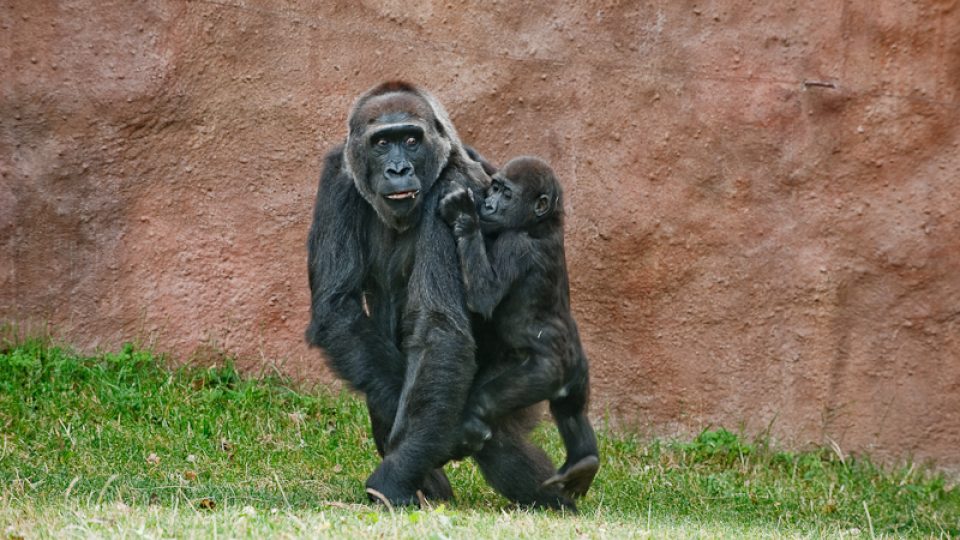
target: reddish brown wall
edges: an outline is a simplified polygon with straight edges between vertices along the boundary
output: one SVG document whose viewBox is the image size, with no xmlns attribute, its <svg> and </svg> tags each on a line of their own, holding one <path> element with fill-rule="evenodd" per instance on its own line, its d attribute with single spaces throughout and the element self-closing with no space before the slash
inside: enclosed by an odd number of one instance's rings
<svg viewBox="0 0 960 540">
<path fill-rule="evenodd" d="M 842 448 L 960 463 L 960 16 L 958 1 L 855 0 L 687 2 L 529 2 L 520 10 L 507 3 L 240 1 L 7 1 L 0 3 L 0 244 L 0 318 L 51 323 L 70 340 L 85 347 L 111 347 L 131 338 L 154 340 L 156 347 L 186 356 L 210 345 L 241 356 L 246 366 L 277 362 L 286 373 L 330 377 L 301 339 L 307 313 L 304 242 L 322 152 L 344 138 L 346 113 L 355 95 L 384 78 L 403 77 L 429 87 L 446 104 L 465 139 L 499 162 L 519 153 L 539 154 L 553 162 L 567 190 L 568 252 L 574 307 L 593 366 L 595 409 L 667 436 L 717 423 L 756 431 L 768 425 L 785 444 L 835 440 Z"/>
</svg>

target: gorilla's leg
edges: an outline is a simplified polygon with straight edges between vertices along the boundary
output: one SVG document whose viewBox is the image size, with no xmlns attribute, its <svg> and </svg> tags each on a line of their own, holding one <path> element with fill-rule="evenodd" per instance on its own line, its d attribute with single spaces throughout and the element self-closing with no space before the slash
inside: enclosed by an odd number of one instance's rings
<svg viewBox="0 0 960 540">
<path fill-rule="evenodd" d="M 501 422 L 501 418 L 542 401 L 553 399 L 563 386 L 564 371 L 556 358 L 544 355 L 534 355 L 501 371 L 494 376 L 475 385 L 468 399 L 465 419 L 463 427 L 464 435 L 461 448 L 476 448 L 491 436 L 490 426 Z"/>
<path fill-rule="evenodd" d="M 532 356 L 483 383 L 471 394 L 468 406 L 468 412 L 476 415 L 483 419 L 495 420 L 512 411 L 528 407 L 536 403 L 554 398 L 563 386 L 564 380 L 564 370 L 556 358 L 543 355 Z"/>
<path fill-rule="evenodd" d="M 454 434 L 459 426 L 466 399 L 476 368 L 472 336 L 445 317 L 431 314 L 420 319 L 407 341 L 408 361 L 403 390 L 387 445 L 387 455 L 366 482 L 366 486 L 380 492 L 394 505 L 418 504 L 416 492 L 433 469 L 441 466 L 453 457 L 456 444 Z"/>
<path fill-rule="evenodd" d="M 569 497 L 581 497 L 587 492 L 599 468 L 598 448 L 595 434 L 586 414 L 588 386 L 586 369 L 571 369 L 572 380 L 567 381 L 567 374 L 556 357 L 536 354 L 482 383 L 471 397 L 464 429 L 464 447 L 478 446 L 478 442 L 490 437 L 491 433 L 489 426 L 497 424 L 514 411 L 543 400 L 550 400 L 552 413 L 567 450 L 567 459 L 560 471 L 547 480 L 547 484 L 562 489 Z"/>
<path fill-rule="evenodd" d="M 578 389 L 561 398 L 551 400 L 550 405 L 551 413 L 555 420 L 566 448 L 568 456 L 566 462 L 560 470 L 562 474 L 577 462 L 588 456 L 598 456 L 597 438 L 586 414 L 586 400 L 585 389 Z"/>
<path fill-rule="evenodd" d="M 421 489 L 426 498 L 432 500 L 452 500 L 453 494 L 451 485 L 442 468 L 439 467 L 428 472 L 423 481 Z M 382 459 L 386 453 L 386 446 L 392 426 L 392 421 L 383 420 L 373 411 L 377 410 L 368 406 L 373 435 L 378 453 Z"/>
<path fill-rule="evenodd" d="M 599 454 L 596 437 L 585 411 L 586 395 L 584 389 L 578 389 L 567 396 L 550 402 L 550 409 L 567 450 L 567 459 L 556 475 L 547 480 L 545 485 L 555 485 L 560 488 L 569 496 L 576 498 L 586 494 L 599 468 Z"/>
<path fill-rule="evenodd" d="M 388 420 L 382 419 L 370 402 L 370 398 L 367 396 L 367 403 L 368 411 L 371 423 L 371 428 L 377 451 L 381 459 L 386 453 L 386 444 L 392 425 L 392 421 Z"/>
<path fill-rule="evenodd" d="M 576 511 L 575 503 L 556 485 L 543 485 L 553 475 L 555 470 L 548 456 L 540 449 L 527 440 L 526 433 L 528 429 L 521 418 L 510 416 L 494 428 L 492 437 L 474 457 L 485 479 L 498 492 L 512 501 L 522 505 Z"/>
</svg>

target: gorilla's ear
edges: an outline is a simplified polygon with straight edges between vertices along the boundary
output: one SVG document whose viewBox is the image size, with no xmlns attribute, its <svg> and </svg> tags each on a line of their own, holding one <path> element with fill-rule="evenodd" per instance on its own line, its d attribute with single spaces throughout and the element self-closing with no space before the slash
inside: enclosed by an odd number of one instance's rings
<svg viewBox="0 0 960 540">
<path fill-rule="evenodd" d="M 534 205 L 534 212 L 538 218 L 542 218 L 549 212 L 551 199 L 547 194 L 541 194 L 537 199 Z"/>
<path fill-rule="evenodd" d="M 435 119 L 434 122 L 434 127 L 441 137 L 446 137 L 447 135 L 445 130 L 441 122 L 437 119 Z"/>
</svg>

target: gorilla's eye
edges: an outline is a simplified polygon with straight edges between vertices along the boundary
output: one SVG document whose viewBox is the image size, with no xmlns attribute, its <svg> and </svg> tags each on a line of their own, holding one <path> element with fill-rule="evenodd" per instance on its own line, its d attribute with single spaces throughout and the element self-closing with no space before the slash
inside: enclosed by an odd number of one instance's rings
<svg viewBox="0 0 960 540">
<path fill-rule="evenodd" d="M 490 188 L 491 192 L 496 193 L 500 191 L 500 189 L 499 184 L 495 182 L 495 183 L 492 184 Z"/>
<path fill-rule="evenodd" d="M 381 138 L 374 141 L 377 146 L 383 147 L 387 146 L 388 142 L 385 138 Z"/>
<path fill-rule="evenodd" d="M 412 146 L 416 145 L 418 141 L 416 137 L 410 136 L 412 137 L 408 137 L 405 141 L 406 146 Z"/>
</svg>

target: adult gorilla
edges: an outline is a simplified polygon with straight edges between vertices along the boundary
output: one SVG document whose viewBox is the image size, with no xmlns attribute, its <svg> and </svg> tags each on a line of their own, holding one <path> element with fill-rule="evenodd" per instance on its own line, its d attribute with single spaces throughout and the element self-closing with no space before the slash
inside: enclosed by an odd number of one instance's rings
<svg viewBox="0 0 960 540">
<path fill-rule="evenodd" d="M 311 295 L 311 320 L 306 332 L 306 341 L 323 349 L 334 371 L 365 395 L 378 452 L 385 458 L 365 483 L 396 504 L 416 504 L 418 488 L 431 498 L 449 498 L 453 493 L 440 467 L 455 455 L 463 438 L 462 420 L 465 401 L 477 370 L 474 339 L 466 307 L 454 237 L 437 213 L 440 197 L 456 185 L 474 190 L 478 196 L 489 181 L 480 164 L 469 157 L 443 107 L 425 91 L 404 82 L 386 82 L 361 95 L 350 113 L 346 143 L 327 154 L 318 190 L 308 242 L 308 266 Z M 475 457 L 488 482 L 504 495 L 519 503 L 555 507 L 573 505 L 557 488 L 540 486 L 555 472 L 548 457 L 525 439 L 528 426 L 522 413 L 494 428 L 493 437 Z"/>
</svg>

